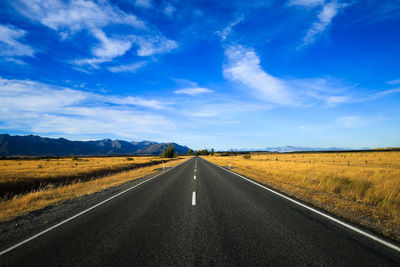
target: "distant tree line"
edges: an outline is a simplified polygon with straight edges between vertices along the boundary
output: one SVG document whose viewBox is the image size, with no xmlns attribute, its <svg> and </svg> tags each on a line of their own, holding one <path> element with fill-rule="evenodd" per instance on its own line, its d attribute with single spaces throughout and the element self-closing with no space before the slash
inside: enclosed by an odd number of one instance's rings
<svg viewBox="0 0 400 267">
<path fill-rule="evenodd" d="M 203 155 L 214 155 L 214 150 L 212 147 L 210 151 L 206 150 L 208 149 L 197 150 L 193 151 L 193 150 L 189 148 L 188 153 L 188 155 L 198 155 L 196 156 Z"/>
</svg>

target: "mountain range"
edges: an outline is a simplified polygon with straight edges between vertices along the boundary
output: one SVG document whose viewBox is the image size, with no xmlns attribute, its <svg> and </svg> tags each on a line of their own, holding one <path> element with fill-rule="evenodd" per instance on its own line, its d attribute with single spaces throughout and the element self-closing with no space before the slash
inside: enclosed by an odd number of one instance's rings
<svg viewBox="0 0 400 267">
<path fill-rule="evenodd" d="M 47 138 L 33 135 L 21 136 L 12 136 L 8 134 L 0 134 L 0 156 L 61 156 L 84 155 L 122 155 L 126 154 L 149 155 L 158 155 L 163 151 L 164 147 L 167 147 L 172 144 L 175 150 L 179 154 L 186 154 L 189 148 L 175 143 L 159 143 L 151 141 L 131 142 L 120 140 L 115 140 L 107 139 L 92 141 L 72 141 L 62 138 Z"/>
</svg>

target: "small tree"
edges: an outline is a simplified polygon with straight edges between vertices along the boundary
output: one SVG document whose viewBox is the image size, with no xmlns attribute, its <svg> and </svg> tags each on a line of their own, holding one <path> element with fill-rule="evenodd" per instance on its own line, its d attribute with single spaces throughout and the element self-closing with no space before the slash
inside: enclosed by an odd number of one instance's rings
<svg viewBox="0 0 400 267">
<path fill-rule="evenodd" d="M 164 158 L 167 157 L 167 148 L 165 147 L 164 146 L 163 151 L 160 155 L 160 156 Z"/>
<path fill-rule="evenodd" d="M 168 145 L 168 147 L 164 147 L 163 151 L 161 155 L 161 157 L 168 158 L 173 158 L 175 155 L 174 147 L 171 143 L 171 145 Z"/>
<path fill-rule="evenodd" d="M 214 150 L 215 149 L 211 148 L 211 152 L 210 153 L 212 157 L 214 154 Z"/>
<path fill-rule="evenodd" d="M 169 145 L 168 148 L 168 158 L 173 158 L 175 154 L 174 150 L 174 146 L 173 145 Z"/>
</svg>

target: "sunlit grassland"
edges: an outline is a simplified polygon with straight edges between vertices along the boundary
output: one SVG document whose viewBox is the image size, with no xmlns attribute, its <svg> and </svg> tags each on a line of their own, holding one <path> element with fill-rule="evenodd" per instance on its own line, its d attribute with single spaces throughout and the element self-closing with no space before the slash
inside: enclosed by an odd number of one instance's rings
<svg viewBox="0 0 400 267">
<path fill-rule="evenodd" d="M 105 189 L 126 183 L 148 175 L 154 175 L 162 170 L 162 166 L 161 159 L 157 157 L 132 157 L 128 159 L 123 157 L 109 157 L 99 158 L 83 158 L 75 162 L 71 158 L 59 159 L 44 160 L 12 161 L 14 160 L 0 161 L 2 165 L 2 174 L 1 178 L 8 181 L 12 180 L 12 171 L 15 166 L 16 182 L 29 178 L 30 177 L 47 179 L 47 177 L 63 177 L 72 176 L 83 173 L 90 173 L 94 170 L 109 168 L 127 167 L 127 164 L 140 163 L 144 164 L 153 162 L 157 163 L 149 166 L 144 165 L 130 170 L 124 170 L 108 175 L 104 175 L 96 179 L 84 180 L 75 180 L 69 183 L 59 185 L 55 186 L 50 183 L 45 186 L 33 191 L 27 193 L 15 195 L 10 198 L 3 198 L 0 202 L 0 221 L 7 221 L 33 210 L 40 209 L 52 204 L 61 203 L 68 200 L 101 191 Z M 186 160 L 189 157 L 179 157 L 177 160 L 165 161 L 164 165 L 166 168 L 174 166 Z M 38 169 L 36 165 L 43 165 Z M 61 167 L 58 170 L 57 166 Z"/>
<path fill-rule="evenodd" d="M 252 154 L 247 160 L 245 155 L 229 156 L 207 156 L 206 159 L 223 166 L 232 166 L 233 170 L 257 181 L 275 188 L 288 194 L 294 196 L 349 220 L 370 228 L 394 239 L 400 240 L 400 152 L 378 152 L 311 153 L 264 153 Z"/>
<path fill-rule="evenodd" d="M 153 160 L 160 160 L 160 157 L 79 157 L 73 158 L 69 157 L 67 158 L 58 158 L 33 160 L 29 159 L 16 160 L 12 159 L 8 160 L 0 160 L 0 183 L 12 181 L 15 182 L 28 179 L 45 178 L 53 178 L 71 176 L 76 176 L 102 169 L 116 169 L 134 164 L 151 162 Z"/>
<path fill-rule="evenodd" d="M 82 181 L 89 180 L 121 171 L 158 163 L 162 163 L 160 157 L 67 157 L 69 158 L 35 159 L 18 159 L 0 160 L 0 198 L 9 197 L 18 194 L 24 193 L 50 185 L 56 186 L 68 184 L 78 180 Z"/>
</svg>

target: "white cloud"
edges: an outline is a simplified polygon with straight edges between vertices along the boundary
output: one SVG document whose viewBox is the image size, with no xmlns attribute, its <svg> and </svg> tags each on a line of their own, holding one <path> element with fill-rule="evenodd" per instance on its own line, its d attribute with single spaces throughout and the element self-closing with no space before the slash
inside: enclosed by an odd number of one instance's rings
<svg viewBox="0 0 400 267">
<path fill-rule="evenodd" d="M 166 53 L 178 47 L 177 42 L 170 40 L 161 34 L 157 28 L 148 24 L 134 15 L 125 13 L 117 7 L 112 6 L 106 1 L 94 1 L 90 0 L 68 1 L 56 0 L 52 1 L 40 0 L 20 0 L 12 3 L 15 8 L 19 13 L 52 29 L 58 32 L 61 38 L 65 39 L 82 30 L 86 30 L 90 34 L 94 36 L 98 41 L 91 50 L 93 57 L 78 58 L 69 62 L 79 66 L 89 66 L 93 68 L 99 68 L 100 64 L 111 61 L 115 58 L 124 55 L 135 43 L 138 47 L 137 54 L 140 56 L 150 56 L 156 54 Z M 135 31 L 134 35 L 110 35 L 105 31 L 105 27 L 112 24 L 121 24 L 133 27 Z M 152 1 L 136 1 L 136 4 L 146 8 L 151 7 Z"/>
<path fill-rule="evenodd" d="M 2 107 L 11 109 L 28 111 L 30 112 L 52 110 L 65 107 L 83 101 L 88 97 L 88 93 L 81 91 L 64 88 L 59 88 L 57 90 L 45 84 L 31 81 L 0 79 L 0 101 Z"/>
<path fill-rule="evenodd" d="M 129 25 L 136 28 L 142 29 L 146 29 L 146 24 L 141 20 L 132 14 L 127 14 L 119 9 L 108 4 L 108 1 L 99 1 L 97 2 L 89 0 L 70 1 L 66 2 L 61 0 L 54 0 L 50 1 L 44 0 L 20 0 L 13 2 L 13 5 L 19 13 L 52 29 L 58 31 L 62 37 L 66 37 L 69 34 L 85 29 L 96 29 L 101 28 L 109 24 L 122 24 Z"/>
<path fill-rule="evenodd" d="M 178 78 L 170 78 L 181 87 L 198 87 L 198 83 L 194 82 L 190 80 Z"/>
<path fill-rule="evenodd" d="M 180 94 L 193 95 L 197 95 L 206 93 L 210 93 L 214 92 L 214 91 L 207 88 L 201 87 L 194 87 L 190 88 L 185 88 L 177 90 L 174 91 L 175 94 Z"/>
<path fill-rule="evenodd" d="M 338 13 L 340 10 L 347 6 L 347 4 L 341 4 L 336 1 L 332 1 L 323 5 L 322 9 L 318 15 L 318 21 L 314 22 L 303 39 L 303 46 L 306 45 L 313 43 L 317 38 L 319 36 L 326 30 L 331 23 L 333 19 Z"/>
<path fill-rule="evenodd" d="M 358 116 L 344 116 L 346 117 L 341 117 L 336 120 L 336 125 L 342 128 L 349 128 L 357 126 L 361 124 L 361 118 Z"/>
<path fill-rule="evenodd" d="M 112 60 L 112 58 L 97 58 L 93 57 L 95 58 L 82 58 L 76 59 L 70 62 L 71 63 L 75 65 L 82 66 L 89 65 L 94 68 L 99 68 L 99 65 L 103 63 L 108 62 Z M 82 69 L 77 69 L 80 70 L 85 71 Z"/>
<path fill-rule="evenodd" d="M 400 88 L 394 88 L 396 89 L 391 89 L 378 92 L 368 94 L 368 95 L 361 97 L 360 96 L 357 100 L 357 102 L 364 102 L 374 100 L 379 98 L 388 96 L 389 95 L 400 93 Z"/>
<path fill-rule="evenodd" d="M 268 102 L 280 105 L 293 105 L 294 103 L 288 85 L 284 80 L 274 77 L 263 70 L 260 64 L 260 59 L 253 49 L 248 48 L 238 45 L 232 45 L 226 49 L 225 54 L 227 58 L 227 62 L 223 67 L 223 73 L 226 78 L 234 81 L 239 82 L 249 88 L 256 97 L 261 98 Z"/>
<path fill-rule="evenodd" d="M 96 134 L 100 133 L 131 136 L 138 132 L 142 133 L 159 131 L 161 129 L 170 129 L 175 127 L 173 123 L 161 115 L 153 114 L 152 109 L 164 109 L 165 105 L 159 101 L 137 97 L 106 96 L 93 93 L 89 93 L 79 90 L 58 87 L 33 81 L 0 79 L 0 129 L 5 130 L 9 129 L 42 133 Z"/>
<path fill-rule="evenodd" d="M 10 25 L 0 25 L 0 56 L 5 58 L 5 59 L 9 58 L 10 61 L 14 61 L 16 63 L 15 61 L 19 61 L 18 59 L 14 59 L 14 57 L 21 56 L 26 56 L 33 57 L 35 52 L 33 48 L 28 45 L 22 43 L 19 40 L 26 36 L 27 32 Z"/>
<path fill-rule="evenodd" d="M 244 17 L 242 16 L 240 16 L 237 18 L 226 27 L 223 30 L 219 31 L 216 32 L 217 35 L 220 36 L 223 41 L 229 36 L 232 31 L 232 28 L 238 24 L 243 21 Z"/>
<path fill-rule="evenodd" d="M 327 101 L 326 101 L 328 105 L 334 105 L 338 104 L 345 103 L 349 102 L 349 97 L 345 96 L 331 96 L 329 97 L 328 97 Z"/>
<path fill-rule="evenodd" d="M 226 58 L 226 62 L 223 67 L 223 74 L 227 79 L 238 83 L 242 86 L 242 90 L 246 90 L 257 98 L 265 102 L 282 106 L 307 107 L 320 103 L 330 106 L 335 106 L 340 104 L 361 102 L 384 96 L 386 94 L 398 93 L 396 89 L 373 94 L 366 94 L 356 97 L 352 97 L 349 92 L 355 85 L 344 84 L 340 81 L 330 78 L 286 79 L 276 77 L 263 70 L 259 57 L 252 48 L 246 48 L 240 45 L 231 45 L 226 48 L 225 52 Z"/>
<path fill-rule="evenodd" d="M 150 108 L 160 109 L 164 109 L 166 108 L 164 104 L 156 100 L 149 100 L 138 97 L 134 97 L 130 96 L 126 97 L 120 97 L 109 95 L 105 96 L 100 94 L 90 93 L 79 90 L 55 86 L 33 81 L 17 80 L 11 80 L 0 78 L 0 93 L 2 105 L 6 106 L 10 105 L 16 108 L 25 108 L 31 111 L 40 110 L 48 110 L 54 108 L 61 108 L 85 102 L 86 101 L 96 101 L 100 103 L 109 103 L 121 105 L 132 105 Z"/>
<path fill-rule="evenodd" d="M 92 48 L 92 54 L 96 57 L 88 58 L 81 58 L 71 61 L 71 63 L 80 66 L 89 65 L 94 68 L 99 68 L 100 64 L 111 61 L 115 58 L 124 55 L 134 44 L 138 45 L 137 55 L 143 57 L 166 53 L 178 47 L 177 42 L 169 39 L 160 34 L 156 34 L 147 36 L 142 36 L 132 35 L 124 37 L 120 37 L 121 39 L 107 37 L 103 31 L 99 30 L 93 30 L 93 35 L 99 40 L 99 44 L 98 44 Z M 119 67 L 112 67 L 108 68 L 111 72 L 125 71 L 129 71 L 133 72 L 143 66 L 139 65 L 127 65 Z"/>
<path fill-rule="evenodd" d="M 145 61 L 142 61 L 131 64 L 123 65 L 122 65 L 110 67 L 107 69 L 112 72 L 127 72 L 136 73 L 138 69 L 142 68 L 147 64 Z"/>
<path fill-rule="evenodd" d="M 178 45 L 176 41 L 168 39 L 160 34 L 154 34 L 156 35 L 146 36 L 147 37 L 141 36 L 131 36 L 132 42 L 138 45 L 140 47 L 137 51 L 137 55 L 140 56 L 150 56 L 156 54 L 160 54 L 169 52 L 174 49 L 178 48 Z"/>
<path fill-rule="evenodd" d="M 126 51 L 130 49 L 132 45 L 131 42 L 126 41 L 117 39 L 113 39 L 109 38 L 105 35 L 103 31 L 99 30 L 94 30 L 93 33 L 96 38 L 100 41 L 100 44 L 92 48 L 92 52 L 96 57 L 101 58 L 109 58 L 111 59 L 125 54 Z"/>
<path fill-rule="evenodd" d="M 82 136 L 83 135 L 113 135 L 131 137 L 140 134 L 156 133 L 160 130 L 170 130 L 175 128 L 174 123 L 160 115 L 150 114 L 129 110 L 124 110 L 105 108 L 85 108 L 83 107 L 72 110 L 66 110 L 67 115 L 59 114 L 45 114 L 39 118 L 36 118 L 32 123 L 28 123 L 20 119 L 20 126 L 21 130 L 30 131 L 41 134 L 56 133 Z"/>
<path fill-rule="evenodd" d="M 105 103 L 111 103 L 121 105 L 131 105 L 149 108 L 154 109 L 167 109 L 166 105 L 163 103 L 157 100 L 148 99 L 144 99 L 140 97 L 134 97 L 130 96 L 126 97 L 104 96 L 106 97 L 100 96 L 94 97 L 95 101 L 97 99 L 104 102 Z"/>
<path fill-rule="evenodd" d="M 289 80 L 287 81 L 296 93 L 302 97 L 303 101 L 312 102 L 316 100 L 325 103 L 330 106 L 334 106 L 340 104 L 349 103 L 354 102 L 354 99 L 347 94 L 355 86 L 353 85 L 343 84 L 342 82 L 332 78 L 327 77 L 325 78 L 319 78 L 299 79 Z"/>
<path fill-rule="evenodd" d="M 325 1 L 323 0 L 290 0 L 288 3 L 289 6 L 296 6 L 313 7 L 323 5 Z"/>
<path fill-rule="evenodd" d="M 393 85 L 397 85 L 400 84 L 400 79 L 395 79 L 397 80 L 392 80 L 387 82 L 387 84 Z"/>
<path fill-rule="evenodd" d="M 153 5 L 153 4 L 151 0 L 136 0 L 135 2 L 135 6 L 148 9 L 149 7 L 150 9 Z"/>
<path fill-rule="evenodd" d="M 166 16 L 171 17 L 176 10 L 176 8 L 172 5 L 170 3 L 164 8 L 163 12 Z"/>
<path fill-rule="evenodd" d="M 274 107 L 264 104 L 266 103 L 258 103 L 246 101 L 241 101 L 230 99 L 225 98 L 214 103 L 208 103 L 213 101 L 211 101 L 204 103 L 196 103 L 190 104 L 190 108 L 184 109 L 184 114 L 185 114 L 191 117 L 204 118 L 209 118 L 224 119 L 224 122 L 232 123 L 233 122 L 237 122 L 237 116 L 243 114 L 250 113 L 254 114 L 256 112 L 264 111 L 272 109 Z M 218 123 L 221 123 L 220 119 Z"/>
</svg>

